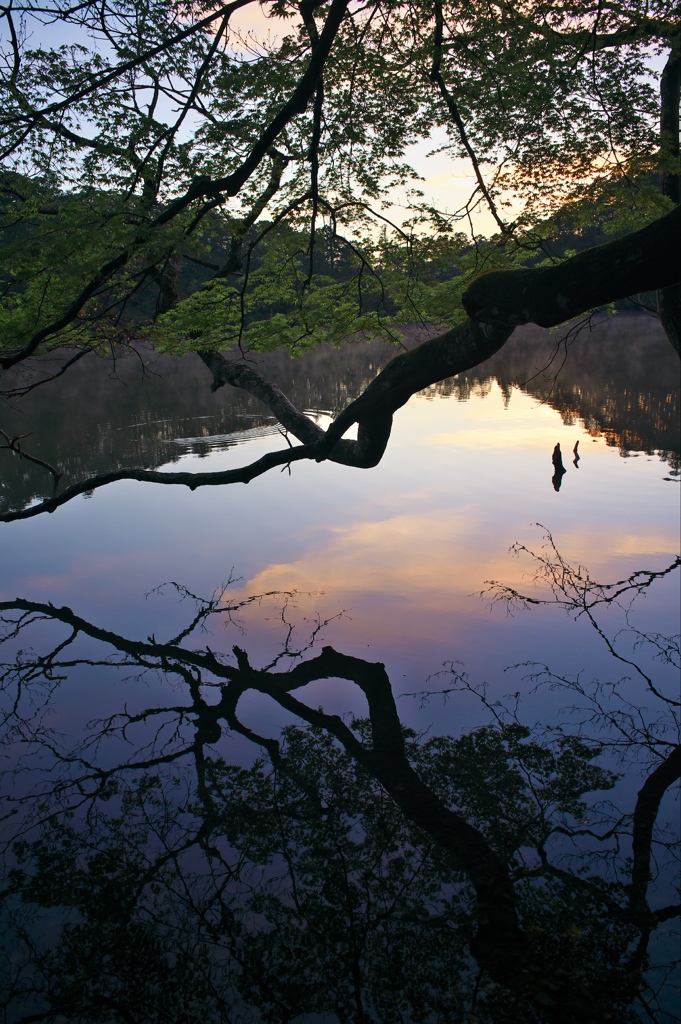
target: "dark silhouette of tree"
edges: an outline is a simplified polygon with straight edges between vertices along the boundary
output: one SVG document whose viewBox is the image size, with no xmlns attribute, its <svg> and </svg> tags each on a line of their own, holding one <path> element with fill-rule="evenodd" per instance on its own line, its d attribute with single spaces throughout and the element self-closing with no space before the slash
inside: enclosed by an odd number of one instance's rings
<svg viewBox="0 0 681 1024">
<path fill-rule="evenodd" d="M 223 477 L 172 481 L 189 484 L 243 482 L 271 468 L 306 458 L 370 469 L 380 461 L 390 435 L 392 416 L 416 391 L 485 362 L 504 345 L 518 324 L 554 325 L 636 293 L 659 292 L 661 322 L 679 350 L 679 35 L 673 4 L 660 0 L 653 17 L 633 4 L 495 6 L 432 2 L 351 7 L 346 1 L 271 5 L 281 33 L 261 49 L 245 47 L 231 25 L 246 0 L 211 9 L 164 0 L 144 5 L 90 0 L 75 6 L 58 3 L 2 9 L 8 39 L 4 53 L 3 176 L 4 277 L 2 367 L 8 369 L 61 344 L 74 347 L 63 369 L 85 351 L 139 339 L 145 310 L 151 310 L 147 334 L 165 350 L 198 353 L 212 374 L 214 389 L 229 384 L 257 397 L 300 444 Z M 326 339 L 338 343 L 357 333 L 386 336 L 405 318 L 446 323 L 451 329 L 395 359 L 324 432 L 244 358 L 251 351 L 283 347 L 295 352 Z M 396 183 L 406 186 L 415 174 L 403 160 L 408 145 L 438 129 L 446 132 L 451 153 L 468 158 L 476 182 L 474 195 L 459 214 L 448 215 L 415 200 L 412 222 L 395 226 L 378 207 Z M 563 259 L 558 254 L 560 233 L 592 229 L 595 221 L 621 236 Z M 486 242 L 451 233 L 479 202 L 488 207 L 499 233 Z M 29 47 L 30 31 L 54 23 L 75 35 L 72 48 Z M 521 207 L 513 224 L 503 218 L 503 195 L 510 190 Z M 666 56 L 658 82 L 646 62 L 651 47 Z M 80 491 L 67 489 L 43 509 L 50 511 Z M 85 491 L 120 478 L 110 474 L 83 484 Z M 168 482 L 139 469 L 131 478 Z M 357 441 L 343 437 L 357 423 Z"/>
<path fill-rule="evenodd" d="M 305 1013 L 333 1013 L 340 1020 L 456 1020 L 470 1014 L 482 1021 L 634 1021 L 641 1005 L 652 1020 L 670 1019 L 658 1005 L 649 956 L 651 936 L 681 908 L 657 902 L 654 885 L 659 855 L 674 842 L 658 825 L 661 803 L 681 772 L 677 699 L 632 658 L 622 633 L 611 639 L 599 622 L 599 606 L 628 602 L 680 565 L 642 572 L 605 586 L 564 561 L 548 536 L 546 548 L 533 557 L 536 589 L 524 595 L 492 583 L 495 598 L 517 604 L 553 603 L 590 621 L 617 660 L 637 675 L 655 709 L 632 703 L 616 684 L 585 684 L 530 663 L 532 678 L 567 688 L 581 708 L 581 726 L 533 730 L 522 722 L 518 703 L 492 703 L 452 666 L 436 693 L 476 692 L 490 723 L 459 737 L 418 737 L 402 727 L 385 667 L 325 647 L 314 653 L 325 623 L 300 647 L 289 626 L 280 653 L 259 669 L 239 645 L 228 654 L 197 642 L 211 619 L 239 613 L 223 589 L 197 607 L 187 627 L 169 640 L 135 640 L 97 626 L 65 607 L 19 599 L 0 605 L 8 643 L 23 648 L 3 669 L 8 754 L 21 753 L 4 806 L 14 836 L 5 897 L 19 952 L 11 960 L 6 998 L 24 1007 L 24 1020 L 227 1020 L 252 1005 L 269 1021 L 290 1021 Z M 178 680 L 181 700 L 121 710 L 94 724 L 75 748 L 51 728 L 47 712 L 69 674 L 85 670 Z M 369 718 L 350 722 L 305 702 L 301 690 L 322 678 L 350 680 L 366 698 Z M 285 730 L 280 741 L 256 734 L 239 711 L 242 697 L 257 691 L 303 723 Z M 618 768 L 645 764 L 645 778 L 628 808 L 589 795 L 613 788 Z M 267 754 L 249 769 L 228 763 L 228 735 L 244 736 Z M 671 666 L 679 664 L 678 638 L 634 635 Z M 23 792 L 23 765 L 43 774 L 33 793 Z M 34 937 L 58 908 L 45 946 Z"/>
</svg>

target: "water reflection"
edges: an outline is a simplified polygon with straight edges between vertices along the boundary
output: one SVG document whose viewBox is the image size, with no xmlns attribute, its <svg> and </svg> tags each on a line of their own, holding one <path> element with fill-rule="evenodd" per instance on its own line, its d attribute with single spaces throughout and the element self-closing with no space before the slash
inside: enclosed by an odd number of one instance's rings
<svg viewBox="0 0 681 1024">
<path fill-rule="evenodd" d="M 192 455 L 202 456 L 277 432 L 277 425 L 258 402 L 240 390 L 224 388 L 211 394 L 209 376 L 197 356 L 179 360 L 162 358 L 143 369 L 137 360 L 122 360 L 114 365 L 91 356 L 72 367 L 62 379 L 3 406 L 0 426 L 10 436 L 25 434 L 24 449 L 62 473 L 60 489 L 113 469 L 152 468 Z M 678 425 L 678 363 L 658 324 L 645 317 L 623 315 L 573 337 L 529 327 L 519 329 L 498 354 L 482 366 L 427 389 L 430 396 L 452 396 L 462 401 L 488 392 L 496 379 L 508 402 L 515 386 L 558 410 L 567 424 L 582 420 L 593 436 L 602 435 L 622 452 L 657 452 L 677 471 L 679 460 Z M 396 353 L 393 346 L 378 344 L 345 347 L 342 351 L 322 350 L 292 360 L 280 353 L 264 355 L 258 369 L 275 381 L 297 406 L 317 420 L 324 414 L 336 416 Z M 52 481 L 44 469 L 2 452 L 0 510 L 17 509 L 51 493 Z M 410 345 L 424 334 L 415 330 Z"/>
<path fill-rule="evenodd" d="M 205 601 L 174 583 L 165 590 L 189 603 L 184 626 L 168 638 L 125 636 L 55 604 L 18 599 L 0 604 L 8 656 L 3 665 L 9 883 L 3 890 L 8 955 L 5 991 L 12 1019 L 107 1021 L 314 1021 L 368 1021 L 594 1022 L 635 1020 L 641 1003 L 654 1021 L 667 1020 L 647 957 L 665 959 L 665 950 L 650 939 L 678 914 L 658 877 L 673 837 L 664 831 L 664 797 L 681 770 L 674 680 L 643 653 L 647 649 L 678 669 L 678 638 L 604 632 L 621 602 L 633 629 L 632 601 L 678 568 L 679 562 L 603 585 L 564 561 L 550 539 L 547 549 L 533 558 L 535 588 L 528 592 L 493 584 L 493 597 L 516 606 L 549 604 L 589 618 L 610 651 L 639 687 L 563 677 L 535 664 L 532 678 L 562 688 L 581 713 L 569 724 L 531 729 L 516 698 L 492 702 L 453 665 L 431 687 L 453 700 L 473 695 L 479 702 L 486 724 L 455 737 L 419 735 L 403 727 L 385 666 L 322 645 L 327 622 L 310 622 L 301 640 L 287 612 L 287 595 L 268 595 L 281 608 L 281 646 L 264 664 L 249 646 L 238 616 L 260 598 L 233 599 L 225 587 Z M 116 705 L 70 740 L 66 728 L 82 709 L 70 708 L 67 690 L 73 679 L 99 686 L 107 673 L 118 681 L 108 692 Z M 318 705 L 315 682 L 332 688 L 344 681 L 362 695 L 366 711 L 359 719 L 330 714 Z M 247 700 L 254 694 L 279 709 L 292 725 L 262 730 Z M 235 740 L 265 756 L 234 759 Z"/>
<path fill-rule="evenodd" d="M 559 491 L 561 486 L 562 479 L 566 472 L 562 459 L 562 455 L 559 442 L 557 443 L 554 448 L 552 455 L 552 460 L 554 471 L 552 479 L 552 483 L 555 491 Z"/>
</svg>

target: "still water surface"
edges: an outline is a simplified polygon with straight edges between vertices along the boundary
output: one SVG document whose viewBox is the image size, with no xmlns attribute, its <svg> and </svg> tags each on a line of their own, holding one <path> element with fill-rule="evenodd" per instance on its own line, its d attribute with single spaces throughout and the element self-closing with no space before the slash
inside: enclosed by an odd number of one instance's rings
<svg viewBox="0 0 681 1024">
<path fill-rule="evenodd" d="M 166 582 L 206 599 L 228 584 L 220 605 L 243 605 L 233 616 L 211 616 L 209 633 L 192 632 L 186 646 L 233 660 L 232 645 L 245 649 L 255 669 L 277 661 L 280 669 L 317 654 L 326 643 L 345 655 L 385 664 L 402 722 L 420 734 L 457 736 L 490 720 L 490 713 L 471 691 L 424 700 L 416 695 L 453 686 L 452 669 L 474 685 L 487 684 L 487 701 L 521 700 L 523 722 L 570 723 L 574 695 L 546 687 L 537 691 L 524 662 L 540 663 L 566 679 L 615 681 L 633 672 L 613 659 L 603 638 L 590 623 L 551 606 L 509 610 L 481 593 L 493 580 L 531 595 L 532 557 L 509 551 L 515 542 L 546 553 L 547 531 L 567 563 L 586 566 L 593 580 L 609 582 L 670 565 L 678 550 L 679 478 L 678 363 L 657 325 L 644 317 L 621 316 L 577 337 L 549 364 L 557 338 L 535 328 L 520 331 L 492 363 L 416 396 L 397 415 L 386 454 L 378 468 L 364 472 L 331 464 L 299 463 L 243 485 L 195 490 L 123 481 L 78 498 L 51 514 L 0 525 L 0 599 L 54 604 L 131 641 L 170 640 L 190 623 L 196 604 Z M 7 404 L 1 425 L 11 435 L 32 431 L 26 450 L 64 471 L 63 487 L 116 466 L 212 471 L 244 464 L 283 444 L 275 423 L 253 399 L 225 388 L 211 395 L 207 373 L 198 361 L 161 359 L 142 371 L 138 363 L 81 362 L 64 379 Z M 111 668 L 96 638 L 81 639 L 73 663 L 50 688 L 48 721 L 63 755 L 92 720 L 180 701 L 181 681 L 158 672 Z M 313 354 L 292 362 L 269 356 L 260 368 L 324 426 L 394 353 L 384 345 Z M 673 574 L 657 581 L 636 604 L 635 628 L 645 633 L 670 634 L 678 629 L 678 585 Z M 50 495 L 46 472 L 3 451 L 2 511 L 21 509 Z M 46 749 L 15 725 L 5 764 L 15 766 L 20 755 L 34 775 L 13 776 L 12 787 L 24 797 L 34 780 L 45 794 L 56 777 Z M 298 697 L 334 716 L 366 715 L 366 703 L 355 683 L 325 679 L 310 682 Z M 271 737 L 298 718 L 259 692 L 241 697 L 240 720 L 261 736 Z M 259 752 L 247 736 L 225 730 L 215 749 L 230 760 L 250 765 Z M 41 620 L 7 643 L 7 650 L 59 641 L 64 628 Z M 126 743 L 114 735 L 88 754 L 90 764 L 119 764 Z M 603 633 L 611 639 L 626 623 L 620 608 L 604 607 L 598 614 Z M 567 471 L 556 491 L 551 454 L 559 443 Z M 620 800 L 631 802 L 641 781 L 636 772 L 619 784 Z M 674 687 L 674 666 L 655 662 L 658 685 Z M 620 689 L 633 703 L 642 699 L 636 672 Z M 150 743 L 148 723 L 141 723 L 133 742 Z M 616 649 L 633 658 L 630 636 Z M 637 652 L 647 672 L 653 663 L 645 651 Z"/>
<path fill-rule="evenodd" d="M 420 394 L 398 413 L 386 456 L 374 471 L 301 463 L 242 485 L 189 491 L 135 482 L 116 483 L 42 517 L 2 526 L 2 594 L 63 603 L 113 628 L 145 634 L 181 621 L 186 609 L 144 595 L 171 579 L 205 597 L 231 578 L 234 599 L 269 591 L 298 591 L 298 614 L 345 615 L 326 632 L 349 653 L 371 652 L 412 687 L 448 659 L 458 658 L 478 679 L 520 660 L 554 657 L 590 667 L 596 654 L 558 615 L 539 610 L 511 619 L 476 596 L 490 578 L 517 586 L 530 566 L 508 554 L 514 541 L 536 548 L 546 527 L 566 559 L 586 565 L 596 580 L 612 580 L 640 568 L 659 568 L 674 555 L 678 542 L 678 385 L 673 353 L 653 321 L 630 315 L 578 338 L 555 382 L 552 378 L 562 355 L 542 374 L 554 343 L 550 334 L 531 328 L 491 364 Z M 204 471 L 243 465 L 282 445 L 281 435 L 256 401 L 225 387 L 212 396 L 200 362 L 160 360 L 144 376 L 133 362 L 119 366 L 115 377 L 107 363 L 75 366 L 72 377 L 37 391 L 5 411 L 5 430 L 34 433 L 25 442 L 29 451 L 65 471 L 62 487 L 119 465 Z M 342 352 L 323 352 L 288 363 L 274 356 L 263 368 L 323 424 L 356 394 L 395 350 L 355 346 Z M 44 471 L 4 452 L 4 508 L 17 508 L 50 494 L 52 481 Z M 277 627 L 254 611 L 248 615 L 249 642 L 267 651 L 277 642 Z M 664 585 L 646 601 L 646 614 L 663 628 L 675 621 Z M 558 493 L 552 485 L 551 453 L 560 442 L 567 471 Z M 575 468 L 572 453 L 578 441 L 580 460 Z"/>
</svg>

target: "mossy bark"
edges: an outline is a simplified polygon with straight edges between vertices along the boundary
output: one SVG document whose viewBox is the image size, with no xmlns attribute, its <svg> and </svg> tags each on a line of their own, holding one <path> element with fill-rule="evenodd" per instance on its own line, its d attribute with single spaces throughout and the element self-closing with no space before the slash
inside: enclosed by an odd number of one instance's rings
<svg viewBox="0 0 681 1024">
<path fill-rule="evenodd" d="M 590 310 L 641 292 L 672 288 L 681 278 L 681 207 L 677 207 L 642 229 L 603 245 L 586 250 L 565 261 L 549 267 L 488 272 L 475 279 L 462 295 L 462 303 L 470 318 L 490 324 L 518 325 L 534 322 L 543 327 L 554 327 Z"/>
</svg>

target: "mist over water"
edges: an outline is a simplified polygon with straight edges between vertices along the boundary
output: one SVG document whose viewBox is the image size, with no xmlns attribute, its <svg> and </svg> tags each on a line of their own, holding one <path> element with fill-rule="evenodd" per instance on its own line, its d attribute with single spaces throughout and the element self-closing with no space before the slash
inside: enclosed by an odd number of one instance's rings
<svg viewBox="0 0 681 1024">
<path fill-rule="evenodd" d="M 159 357 L 141 347 L 140 358 L 99 359 L 91 355 L 72 368 L 64 378 L 9 403 L 3 410 L 3 429 L 13 434 L 31 433 L 25 449 L 63 471 L 62 489 L 80 480 L 114 468 L 155 468 L 190 455 L 204 456 L 278 431 L 276 421 L 254 397 L 227 386 L 211 394 L 209 373 L 197 357 Z M 496 382 L 508 399 L 516 388 L 558 411 L 564 423 L 583 424 L 590 436 L 602 437 L 623 455 L 657 453 L 676 474 L 680 458 L 678 369 L 673 352 L 658 322 L 644 315 L 620 314 L 592 325 L 551 332 L 530 325 L 518 329 L 499 353 L 480 367 L 431 387 L 425 394 L 465 402 L 473 395 L 483 397 Z M 325 348 L 292 360 L 284 352 L 250 356 L 260 371 L 278 384 L 296 406 L 314 415 L 334 417 L 367 386 L 379 370 L 400 351 L 392 344 L 376 342 L 346 346 L 341 350 Z M 4 457 L 0 495 L 3 510 L 22 507 L 32 499 L 49 495 L 51 482 L 44 472 L 25 461 Z M 415 327 L 405 334 L 405 345 L 412 346 L 431 332 Z"/>
</svg>

